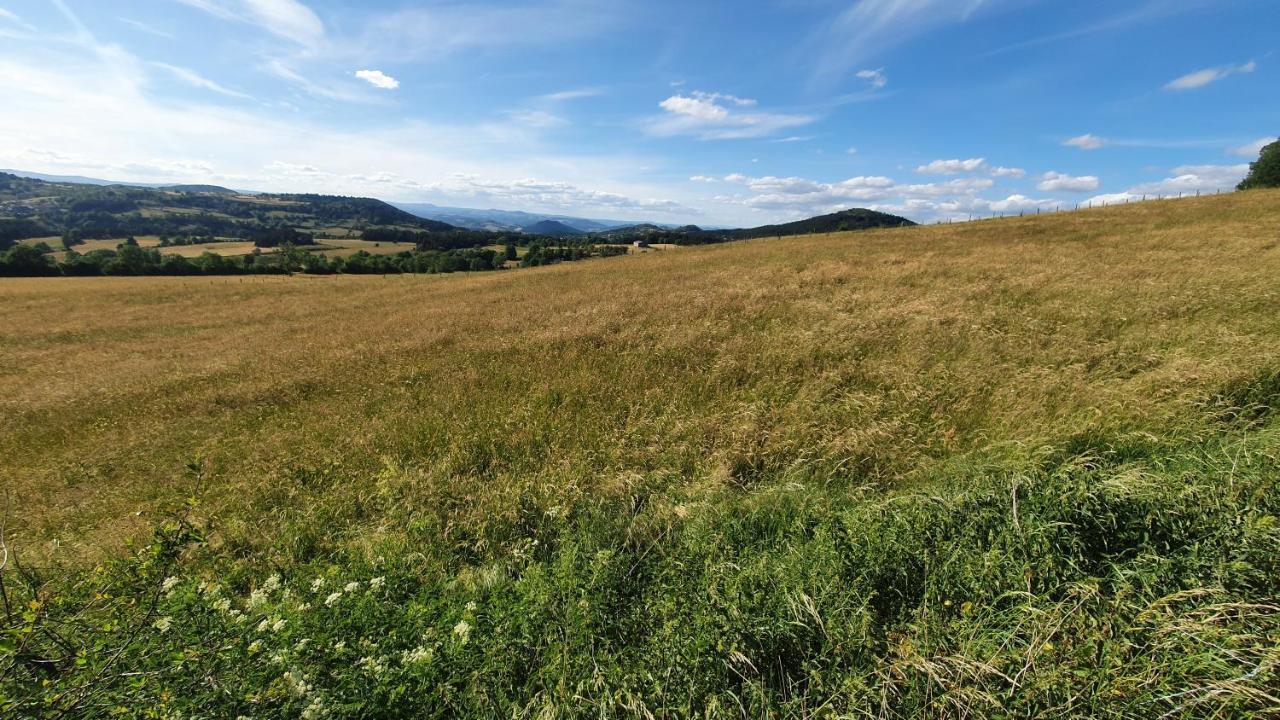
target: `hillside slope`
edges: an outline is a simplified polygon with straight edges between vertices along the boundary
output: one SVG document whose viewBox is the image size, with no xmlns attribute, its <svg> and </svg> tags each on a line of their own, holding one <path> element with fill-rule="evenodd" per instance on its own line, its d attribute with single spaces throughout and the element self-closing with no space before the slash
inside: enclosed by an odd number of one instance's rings
<svg viewBox="0 0 1280 720">
<path fill-rule="evenodd" d="M 350 230 L 372 226 L 435 231 L 452 231 L 454 226 L 418 217 L 375 199 L 299 194 L 241 194 L 215 186 L 175 186 L 152 188 L 116 185 L 104 186 L 47 181 L 0 173 L 0 243 L 31 237 L 70 235 L 76 239 L 123 238 L 132 235 L 168 235 L 246 237 L 284 225 L 309 234 L 333 229 Z"/>
<path fill-rule="evenodd" d="M 74 705 L 71 717 L 126 702 L 200 716 L 295 716 L 314 704 L 363 716 L 774 716 L 979 717 L 1273 717 L 1280 642 L 1280 281 L 1280 190 L 1028 218 L 714 245 L 491 275 L 241 279 L 131 278 L 20 280 L 0 282 L 0 481 L 21 503 L 7 530 L 30 567 L 61 561 L 84 572 L 50 572 L 31 626 L 83 634 L 90 658 L 51 681 L 65 707 L 92 677 L 96 705 Z M 208 542 L 169 529 L 135 562 L 108 563 L 195 493 L 201 502 L 189 515 Z M 45 706 L 39 668 L 21 666 L 0 684 L 18 711 Z M 30 651 L 58 655 L 58 645 L 33 631 Z"/>
</svg>

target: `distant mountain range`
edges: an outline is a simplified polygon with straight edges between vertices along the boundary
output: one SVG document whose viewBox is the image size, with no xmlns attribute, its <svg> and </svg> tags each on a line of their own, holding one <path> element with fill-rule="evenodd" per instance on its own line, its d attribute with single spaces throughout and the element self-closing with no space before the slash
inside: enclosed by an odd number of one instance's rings
<svg viewBox="0 0 1280 720">
<path fill-rule="evenodd" d="M 570 239 L 599 244 L 630 244 L 634 242 L 693 245 L 748 239 L 914 225 L 905 218 L 865 209 L 853 209 L 799 221 L 746 229 L 705 229 L 694 225 L 678 226 L 581 218 L 513 211 L 452 208 L 423 203 L 393 205 L 376 199 L 308 194 L 245 193 L 214 185 L 121 184 L 92 178 L 0 171 L 0 233 L 6 241 L 67 234 L 82 238 L 121 238 L 135 235 L 206 236 L 252 238 L 289 229 L 300 238 L 331 235 L 339 237 L 376 235 L 421 245 L 468 246 L 510 242 L 515 234 L 546 239 Z"/>
<path fill-rule="evenodd" d="M 539 231 L 530 229 L 542 222 L 550 221 L 561 224 L 577 232 L 568 234 L 598 233 L 621 227 L 640 224 L 635 220 L 590 219 L 563 215 L 554 215 L 494 209 L 477 209 L 440 206 L 429 203 L 391 203 L 397 207 L 420 217 L 445 222 L 458 227 L 499 232 L 522 232 L 535 234 Z"/>
<path fill-rule="evenodd" d="M 67 176 L 46 174 L 8 169 L 0 169 L 0 173 L 12 175 L 23 178 L 38 180 L 53 183 L 75 184 L 101 186 L 117 186 L 170 190 L 186 192 L 197 192 L 227 194 L 258 194 L 251 191 L 239 191 L 215 185 L 195 184 L 175 184 L 124 182 L 88 177 L 71 175 Z"/>
</svg>

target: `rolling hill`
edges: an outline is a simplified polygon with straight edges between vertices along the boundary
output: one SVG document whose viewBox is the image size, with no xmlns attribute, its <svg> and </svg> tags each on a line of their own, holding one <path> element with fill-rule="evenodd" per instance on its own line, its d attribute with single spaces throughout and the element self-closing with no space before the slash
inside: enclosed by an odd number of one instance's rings
<svg viewBox="0 0 1280 720">
<path fill-rule="evenodd" d="M 106 186 L 47 181 L 0 173 L 0 239 L 8 240 L 69 234 L 78 239 L 121 238 L 133 235 L 207 235 L 244 238 L 282 226 L 307 234 L 322 234 L 334 229 L 348 231 L 371 227 L 385 227 L 424 231 L 448 232 L 457 229 L 445 223 L 423 219 L 375 199 L 302 194 L 241 194 L 216 186 L 173 186 L 152 188 L 115 185 Z"/>
<path fill-rule="evenodd" d="M 1273 718 L 1280 644 L 1280 258 L 1280 191 L 1260 191 L 1033 217 L 697 247 L 505 273 L 388 277 L 14 279 L 0 282 L 0 482 L 20 503 L 4 525 L 23 572 L 4 575 L 12 613 L 0 615 L 0 709 L 12 716 L 90 717 L 138 707 L 186 717 L 295 717 L 324 711 L 348 717 L 1225 717 Z"/>
</svg>

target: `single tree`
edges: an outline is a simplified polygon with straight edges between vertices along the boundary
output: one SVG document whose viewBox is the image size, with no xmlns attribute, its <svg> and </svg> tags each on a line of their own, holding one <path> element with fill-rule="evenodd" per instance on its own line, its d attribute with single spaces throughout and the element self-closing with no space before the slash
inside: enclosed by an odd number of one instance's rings
<svg viewBox="0 0 1280 720">
<path fill-rule="evenodd" d="M 1262 188 L 1275 188 L 1280 187 L 1280 139 L 1262 148 L 1259 159 L 1251 164 L 1249 174 L 1238 186 L 1238 190 L 1244 190 Z"/>
</svg>

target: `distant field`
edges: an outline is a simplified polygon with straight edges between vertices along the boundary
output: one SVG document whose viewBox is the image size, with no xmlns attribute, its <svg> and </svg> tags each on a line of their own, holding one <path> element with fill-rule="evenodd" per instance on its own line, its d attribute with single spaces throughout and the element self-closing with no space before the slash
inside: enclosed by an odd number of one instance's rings
<svg viewBox="0 0 1280 720">
<path fill-rule="evenodd" d="M 1280 641 L 1280 269 L 1280 192 L 1263 191 L 1021 219 L 732 243 L 506 272 L 434 276 L 17 279 L 0 282 L 0 483 L 9 495 L 8 533 L 29 564 L 68 563 L 91 617 L 127 623 L 152 594 L 174 626 L 129 648 L 118 690 L 144 707 L 166 698 L 190 716 L 298 716 L 305 703 L 280 688 L 286 668 L 353 714 L 455 717 L 1275 717 Z M 104 601 L 90 568 L 148 537 L 167 511 L 195 493 L 210 540 L 172 566 L 120 577 Z M 216 583 L 247 621 L 225 620 L 198 581 Z M 324 242 L 336 252 L 356 252 L 360 241 Z M 177 589 L 162 597 L 153 587 L 170 574 Z"/>
<path fill-rule="evenodd" d="M 317 247 L 308 247 L 307 250 L 323 254 L 344 257 L 352 255 L 360 251 L 375 255 L 392 254 L 414 250 L 416 246 L 411 243 L 378 243 L 355 239 L 338 240 L 332 239 L 321 239 L 317 241 Z"/>
</svg>

